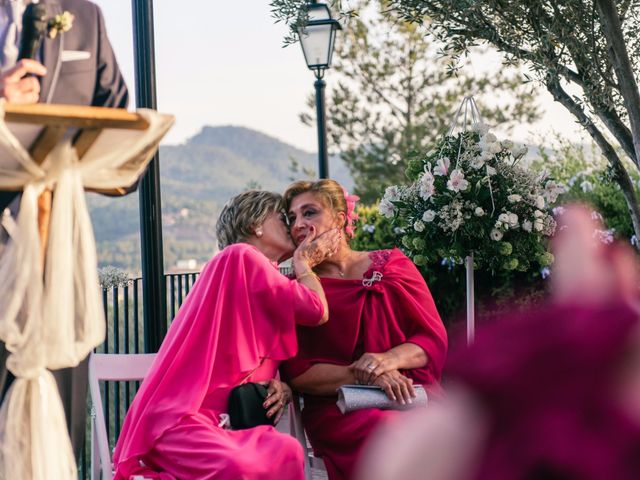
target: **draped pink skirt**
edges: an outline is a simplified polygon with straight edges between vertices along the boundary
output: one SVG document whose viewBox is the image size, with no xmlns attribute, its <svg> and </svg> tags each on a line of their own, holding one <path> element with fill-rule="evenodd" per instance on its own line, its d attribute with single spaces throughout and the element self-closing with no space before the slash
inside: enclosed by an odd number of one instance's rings
<svg viewBox="0 0 640 480">
<path fill-rule="evenodd" d="M 238 431 L 226 430 L 214 425 L 208 416 L 198 414 L 185 417 L 175 426 L 166 431 L 156 442 L 153 449 L 141 459 L 140 469 L 132 472 L 118 472 L 116 479 L 128 479 L 135 475 L 143 475 L 148 478 L 163 480 L 236 480 L 240 479 L 253 480 L 287 479 L 304 480 L 304 460 L 302 448 L 295 438 L 279 432 L 272 426 L 262 426 Z"/>
</svg>

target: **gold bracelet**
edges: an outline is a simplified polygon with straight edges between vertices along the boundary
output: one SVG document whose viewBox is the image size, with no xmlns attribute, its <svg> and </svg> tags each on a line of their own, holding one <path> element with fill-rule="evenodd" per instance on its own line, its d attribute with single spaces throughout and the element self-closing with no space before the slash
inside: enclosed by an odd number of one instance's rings
<svg viewBox="0 0 640 480">
<path fill-rule="evenodd" d="M 297 275 L 296 278 L 299 281 L 303 278 L 307 276 L 312 276 L 316 278 L 317 279 L 318 277 L 316 273 L 311 270 L 308 270 L 306 271 L 300 275 Z"/>
</svg>

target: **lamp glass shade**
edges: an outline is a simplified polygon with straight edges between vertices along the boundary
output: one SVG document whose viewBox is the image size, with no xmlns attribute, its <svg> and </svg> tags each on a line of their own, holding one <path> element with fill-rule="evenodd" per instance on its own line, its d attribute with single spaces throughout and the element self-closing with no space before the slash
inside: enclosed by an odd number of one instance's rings
<svg viewBox="0 0 640 480">
<path fill-rule="evenodd" d="M 336 20 L 332 19 L 330 11 L 326 4 L 313 4 L 308 6 L 308 23 L 298 31 L 300 41 L 308 68 L 314 70 L 321 70 L 330 67 L 334 46 L 336 30 L 340 28 L 340 24 Z"/>
</svg>

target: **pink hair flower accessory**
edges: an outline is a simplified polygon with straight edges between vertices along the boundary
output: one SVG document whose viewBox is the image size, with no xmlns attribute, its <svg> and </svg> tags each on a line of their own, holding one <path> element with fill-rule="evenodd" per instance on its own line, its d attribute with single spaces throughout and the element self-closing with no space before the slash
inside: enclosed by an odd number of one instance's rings
<svg viewBox="0 0 640 480">
<path fill-rule="evenodd" d="M 356 202 L 361 198 L 356 195 L 350 195 L 348 191 L 343 187 L 342 187 L 347 207 L 346 215 L 347 219 L 345 227 L 345 231 L 349 237 L 353 237 L 355 228 L 354 223 L 359 217 L 355 212 L 355 206 Z"/>
</svg>

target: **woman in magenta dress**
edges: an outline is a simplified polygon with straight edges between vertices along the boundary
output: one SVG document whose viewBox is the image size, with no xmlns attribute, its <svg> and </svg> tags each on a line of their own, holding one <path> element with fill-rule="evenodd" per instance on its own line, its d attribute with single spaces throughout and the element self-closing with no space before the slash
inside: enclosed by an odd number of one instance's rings
<svg viewBox="0 0 640 480">
<path fill-rule="evenodd" d="M 326 322 L 328 311 L 322 287 L 314 276 L 304 273 L 335 249 L 340 232 L 333 231 L 300 244 L 293 255 L 293 263 L 299 279 L 292 280 L 278 273 L 277 262 L 290 257 L 294 249 L 281 213 L 282 196 L 270 192 L 250 191 L 233 198 L 223 209 L 216 227 L 217 238 L 222 251 L 207 264 L 173 322 L 150 371 L 134 400 L 126 417 L 114 454 L 115 479 L 129 479 L 136 475 L 162 479 L 264 479 L 277 478 L 298 480 L 304 478 L 302 449 L 294 438 L 277 432 L 271 425 L 235 431 L 225 428 L 224 415 L 230 390 L 244 381 L 268 382 L 267 415 L 279 418 L 290 396 L 289 387 L 274 379 L 280 361 L 292 357 L 297 351 L 295 323 L 312 327 Z"/>
<path fill-rule="evenodd" d="M 299 354 L 293 359 L 285 362 L 283 371 L 294 388 L 304 394 L 303 422 L 315 454 L 323 457 L 330 480 L 350 479 L 363 445 L 380 422 L 396 413 L 375 409 L 365 409 L 342 415 L 336 405 L 336 389 L 342 385 L 355 383 L 377 385 L 383 388 L 389 397 L 401 403 L 410 402 L 414 395 L 412 383 L 424 385 L 428 392 L 438 394 L 440 377 L 447 349 L 447 335 L 427 286 L 413 263 L 398 249 L 369 252 L 354 251 L 349 247 L 348 239 L 352 234 L 353 209 L 357 197 L 351 196 L 334 180 L 322 180 L 315 182 L 295 182 L 285 193 L 291 235 L 295 244 L 302 244 L 313 231 L 322 232 L 338 227 L 345 232 L 336 253 L 314 267 L 314 271 L 321 279 L 330 310 L 330 322 L 318 328 L 298 327 Z"/>
</svg>

